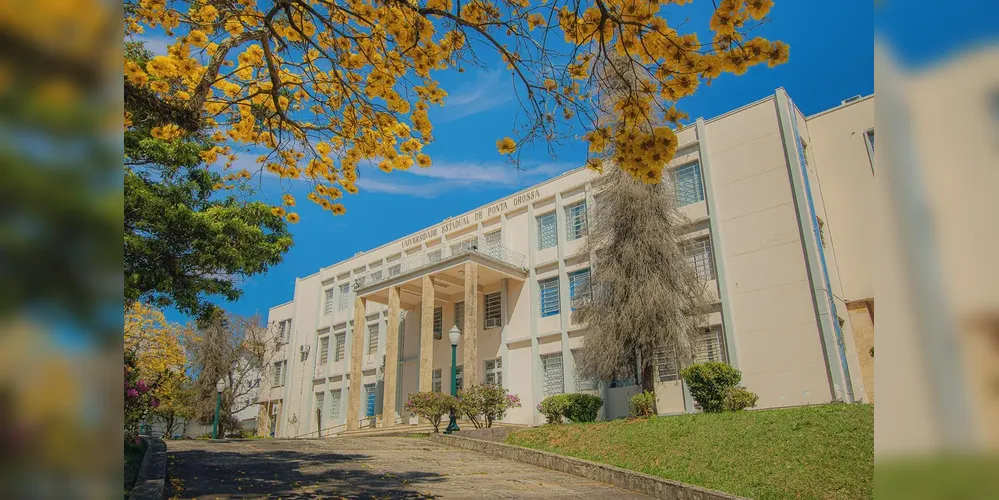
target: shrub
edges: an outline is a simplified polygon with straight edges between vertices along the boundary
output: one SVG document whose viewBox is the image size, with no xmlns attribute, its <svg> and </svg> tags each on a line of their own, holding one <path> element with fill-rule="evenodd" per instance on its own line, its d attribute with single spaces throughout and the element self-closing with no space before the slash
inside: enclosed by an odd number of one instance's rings
<svg viewBox="0 0 999 500">
<path fill-rule="evenodd" d="M 538 411 L 545 416 L 547 423 L 552 424 L 562 424 L 568 402 L 562 394 L 546 397 L 538 406 Z"/>
<path fill-rule="evenodd" d="M 457 404 L 459 413 L 465 415 L 472 423 L 475 428 L 490 427 L 494 421 L 504 417 L 508 409 L 522 406 L 518 395 L 507 394 L 507 389 L 500 386 L 490 385 L 473 385 L 459 391 Z"/>
<path fill-rule="evenodd" d="M 631 415 L 640 418 L 647 418 L 653 416 L 655 412 L 655 393 L 650 391 L 645 391 L 634 395 L 630 398 Z"/>
<path fill-rule="evenodd" d="M 140 429 L 140 424 L 153 408 L 157 407 L 159 403 L 152 395 L 158 384 L 154 382 L 150 382 L 139 378 L 137 366 L 137 357 L 134 351 L 129 351 L 124 353 L 123 371 L 124 375 L 124 437 L 126 443 L 134 442 L 136 445 L 140 442 L 138 436 Z"/>
<path fill-rule="evenodd" d="M 428 420 L 434 427 L 435 433 L 439 433 L 439 428 L 442 416 L 447 415 L 452 411 L 458 411 L 457 399 L 447 394 L 436 392 L 419 392 L 411 394 L 405 405 L 406 410 Z"/>
<path fill-rule="evenodd" d="M 570 394 L 565 394 L 566 404 L 564 411 L 564 417 L 573 422 L 592 422 L 596 420 L 599 410 L 602 406 L 603 402 L 601 398 L 591 394 L 575 393 Z"/>
<path fill-rule="evenodd" d="M 700 406 L 704 412 L 721 412 L 726 409 L 725 402 L 730 390 L 736 387 L 741 379 L 741 372 L 726 363 L 716 362 L 705 362 L 691 365 L 681 371 L 681 376 L 688 386 L 692 397 Z"/>
<path fill-rule="evenodd" d="M 739 411 L 747 408 L 751 408 L 756 406 L 758 399 L 758 395 L 752 392 L 747 390 L 743 387 L 734 387 L 729 390 L 724 401 L 724 407 L 726 411 Z"/>
</svg>

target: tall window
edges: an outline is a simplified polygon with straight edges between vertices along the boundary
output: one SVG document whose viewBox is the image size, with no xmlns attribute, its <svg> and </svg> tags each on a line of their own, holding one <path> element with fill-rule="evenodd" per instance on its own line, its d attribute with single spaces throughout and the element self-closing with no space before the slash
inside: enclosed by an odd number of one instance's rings
<svg viewBox="0 0 999 500">
<path fill-rule="evenodd" d="M 577 304 L 582 305 L 584 301 L 590 297 L 590 269 L 585 269 L 568 274 L 570 299 L 573 310 L 576 310 Z"/>
<path fill-rule="evenodd" d="M 553 211 L 536 217 L 538 229 L 538 249 L 541 250 L 552 247 L 557 245 L 557 230 L 556 213 Z"/>
<path fill-rule="evenodd" d="M 350 287 L 349 283 L 345 283 L 340 285 L 339 296 L 339 300 L 338 309 L 342 311 L 342 310 L 346 310 L 349 304 L 349 299 Z"/>
<path fill-rule="evenodd" d="M 584 236 L 587 228 L 586 205 L 585 200 L 580 202 L 570 205 L 565 208 L 566 218 L 566 224 L 567 240 L 570 241 L 578 239 Z"/>
<path fill-rule="evenodd" d="M 432 376 L 432 392 L 441 392 L 442 388 L 442 369 L 434 369 Z"/>
<path fill-rule="evenodd" d="M 546 317 L 556 315 L 560 313 L 559 296 L 559 281 L 558 277 L 551 278 L 539 281 L 541 312 L 541 317 Z"/>
<path fill-rule="evenodd" d="M 323 428 L 323 418 L 325 403 L 325 392 L 316 392 L 315 395 L 315 410 L 317 430 L 321 431 Z"/>
<path fill-rule="evenodd" d="M 705 237 L 692 240 L 684 243 L 683 248 L 684 253 L 689 263 L 695 270 L 698 279 L 705 281 L 711 280 L 715 278 L 709 238 Z"/>
<path fill-rule="evenodd" d="M 454 308 L 454 325 L 458 327 L 460 330 L 464 330 L 464 317 L 465 305 L 464 301 L 460 301 L 455 303 Z"/>
<path fill-rule="evenodd" d="M 433 312 L 433 329 L 434 339 L 438 340 L 442 339 L 443 323 L 443 311 L 442 307 L 436 307 Z"/>
<path fill-rule="evenodd" d="M 498 386 L 502 386 L 502 358 L 498 358 L 485 361 L 485 383 Z"/>
<path fill-rule="evenodd" d="M 334 362 L 339 361 L 344 358 L 345 348 L 345 332 L 339 332 L 334 334 L 335 342 L 335 347 Z"/>
<path fill-rule="evenodd" d="M 704 199 L 700 168 L 698 163 L 693 163 L 679 167 L 672 172 L 677 202 L 681 206 L 690 204 L 701 201 Z"/>
<path fill-rule="evenodd" d="M 286 320 L 281 320 L 278 324 L 277 343 L 281 344 L 286 343 L 289 341 L 291 321 L 290 318 Z"/>
<path fill-rule="evenodd" d="M 486 250 L 487 254 L 497 259 L 502 259 L 502 244 L 501 231 L 495 231 L 485 235 Z"/>
<path fill-rule="evenodd" d="M 319 338 L 319 357 L 318 361 L 321 366 L 325 366 L 328 361 L 330 336 L 326 335 Z"/>
<path fill-rule="evenodd" d="M 455 388 L 458 392 L 463 389 L 463 365 L 458 365 L 456 368 L 456 381 Z"/>
<path fill-rule="evenodd" d="M 654 360 L 658 374 L 659 381 L 674 381 L 679 379 L 678 368 L 675 356 L 664 348 L 660 348 L 654 351 Z"/>
<path fill-rule="evenodd" d="M 282 361 L 278 361 L 273 364 L 273 371 L 272 386 L 275 387 L 283 386 L 285 383 L 287 367 L 287 359 Z"/>
<path fill-rule="evenodd" d="M 724 345 L 721 334 L 721 328 L 716 326 L 705 330 L 700 335 L 697 346 L 696 362 L 725 362 Z"/>
<path fill-rule="evenodd" d="M 502 314 L 501 291 L 484 295 L 484 329 L 494 328 L 502 326 Z"/>
<path fill-rule="evenodd" d="M 376 384 L 364 384 L 365 396 L 365 417 L 375 417 L 376 389 Z"/>
<path fill-rule="evenodd" d="M 333 308 L 335 289 L 330 288 L 325 290 L 324 307 L 324 316 L 329 316 L 331 313 Z"/>
<path fill-rule="evenodd" d="M 564 393 L 564 389 L 562 353 L 553 353 L 541 356 L 543 375 L 543 393 L 545 397 Z"/>
<path fill-rule="evenodd" d="M 574 379 L 576 391 L 580 391 L 597 390 L 597 381 L 593 379 L 584 378 L 580 373 L 578 368 L 579 364 L 580 349 L 572 349 L 571 352 L 576 369 L 574 371 Z"/>
<path fill-rule="evenodd" d="M 341 389 L 338 389 L 330 391 L 330 416 L 334 421 L 338 421 L 340 417 L 341 393 Z"/>
<path fill-rule="evenodd" d="M 368 334 L 368 349 L 367 353 L 370 355 L 372 354 L 376 354 L 378 349 L 379 335 L 379 327 L 378 323 L 367 324 Z"/>
</svg>

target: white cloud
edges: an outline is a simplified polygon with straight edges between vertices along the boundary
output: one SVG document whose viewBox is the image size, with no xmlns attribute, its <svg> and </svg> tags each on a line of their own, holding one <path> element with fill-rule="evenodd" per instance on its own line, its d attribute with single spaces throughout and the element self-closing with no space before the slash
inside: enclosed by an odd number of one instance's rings
<svg viewBox="0 0 999 500">
<path fill-rule="evenodd" d="M 479 69 L 473 81 L 458 88 L 446 98 L 444 107 L 433 111 L 432 121 L 443 123 L 457 120 L 503 106 L 514 99 L 511 77 L 508 71 L 499 68 L 492 70 Z"/>
<path fill-rule="evenodd" d="M 432 184 L 419 184 L 388 182 L 364 177 L 366 178 L 359 178 L 356 183 L 361 193 L 365 191 L 390 194 L 405 195 L 422 198 L 436 198 L 441 192 Z"/>
</svg>

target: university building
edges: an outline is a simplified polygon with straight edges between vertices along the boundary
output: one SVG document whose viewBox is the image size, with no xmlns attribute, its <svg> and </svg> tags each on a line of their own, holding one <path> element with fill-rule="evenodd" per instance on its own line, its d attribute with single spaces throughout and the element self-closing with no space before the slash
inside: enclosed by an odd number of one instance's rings
<svg viewBox="0 0 999 500">
<path fill-rule="evenodd" d="M 403 407 L 410 393 L 429 390 L 450 392 L 451 349 L 447 333 L 455 325 L 462 331 L 458 351 L 458 384 L 495 383 L 520 396 L 523 406 L 509 411 L 504 422 L 527 424 L 544 423 L 535 405 L 547 396 L 567 392 L 589 392 L 603 397 L 602 419 L 628 415 L 628 398 L 639 390 L 635 380 L 589 381 L 576 374 L 574 358 L 586 340 L 587 328 L 572 315 L 572 302 L 589 291 L 589 259 L 579 251 L 589 232 L 589 211 L 600 199 L 593 187 L 597 174 L 582 167 L 295 280 L 293 300 L 270 309 L 268 318 L 280 347 L 262 384 L 258 423 L 261 434 L 286 437 L 326 435 L 362 427 L 403 425 L 417 422 Z M 774 95 L 711 119 L 700 119 L 678 132 L 680 147 L 669 168 L 679 202 L 691 223 L 684 242 L 687 257 L 707 284 L 714 305 L 700 339 L 698 359 L 728 362 L 743 372 L 743 385 L 760 395 L 760 408 L 873 400 L 873 286 L 867 266 L 871 249 L 865 224 L 873 190 L 874 97 L 857 97 L 824 112 L 805 117 L 781 88 Z M 656 357 L 658 410 L 665 414 L 696 411 L 669 355 Z"/>
</svg>

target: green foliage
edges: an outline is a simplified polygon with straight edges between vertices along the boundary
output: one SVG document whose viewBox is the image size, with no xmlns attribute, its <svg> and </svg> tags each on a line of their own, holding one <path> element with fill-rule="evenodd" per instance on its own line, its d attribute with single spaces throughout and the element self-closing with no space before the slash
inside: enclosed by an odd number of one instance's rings
<svg viewBox="0 0 999 500">
<path fill-rule="evenodd" d="M 124 356 L 123 370 L 124 376 L 124 434 L 125 443 L 139 443 L 138 437 L 140 424 L 154 407 L 158 406 L 158 401 L 152 397 L 158 382 L 145 380 L 140 378 L 137 366 L 137 355 L 132 351 L 125 351 Z"/>
<path fill-rule="evenodd" d="M 630 398 L 629 402 L 632 416 L 640 418 L 647 418 L 656 415 L 655 396 L 654 392 L 649 391 L 645 391 L 634 395 Z"/>
<path fill-rule="evenodd" d="M 688 386 L 692 397 L 700 406 L 703 411 L 708 413 L 721 412 L 725 410 L 725 400 L 730 390 L 738 385 L 741 380 L 741 372 L 726 363 L 716 362 L 706 362 L 693 364 L 681 370 L 681 376 Z"/>
<path fill-rule="evenodd" d="M 491 427 L 493 422 L 504 417 L 508 409 L 521 406 L 519 396 L 511 394 L 503 387 L 492 385 L 472 385 L 459 391 L 457 401 L 459 413 L 465 415 L 475 428 Z"/>
<path fill-rule="evenodd" d="M 724 403 L 724 409 L 727 411 L 739 411 L 748 408 L 755 407 L 758 401 L 758 395 L 742 387 L 735 387 L 728 390 Z"/>
<path fill-rule="evenodd" d="M 435 433 L 439 433 L 439 429 L 442 416 L 450 414 L 451 411 L 459 411 L 459 407 L 457 399 L 448 394 L 436 392 L 420 392 L 411 394 L 404 406 L 406 410 L 428 420 L 434 427 Z"/>
<path fill-rule="evenodd" d="M 548 423 L 559 424 L 566 420 L 573 422 L 590 422 L 595 421 L 599 410 L 603 403 L 602 399 L 594 395 L 578 393 L 551 395 L 538 404 L 538 410 L 545 416 Z"/>
</svg>

